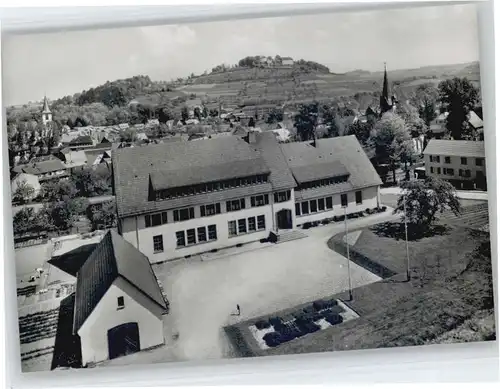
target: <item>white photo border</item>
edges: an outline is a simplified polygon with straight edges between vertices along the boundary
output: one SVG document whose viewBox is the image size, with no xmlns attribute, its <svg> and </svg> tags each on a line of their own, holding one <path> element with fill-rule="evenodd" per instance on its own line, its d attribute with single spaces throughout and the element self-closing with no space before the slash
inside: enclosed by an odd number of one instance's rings
<svg viewBox="0 0 500 389">
<path fill-rule="evenodd" d="M 7 385 L 14 388 L 31 387 L 152 386 L 258 385 L 341 384 L 345 381 L 365 383 L 378 382 L 473 382 L 498 380 L 498 341 L 467 344 L 441 345 L 286 356 L 133 366 L 37 373 L 21 373 L 15 287 L 14 252 L 12 234 L 12 214 L 10 202 L 10 187 L 7 183 L 8 172 L 6 131 L 2 131 L 1 143 L 3 158 L 3 224 L 0 228 L 4 258 L 0 273 L 5 289 L 0 300 L 1 324 L 0 335 L 5 345 L 5 354 L 0 360 L 6 362 Z M 500 67 L 495 59 L 497 50 L 493 34 L 495 21 L 497 25 L 495 36 L 499 34 L 500 12 L 493 5 L 493 1 L 421 1 L 351 2 L 331 0 L 329 5 L 322 2 L 307 4 L 256 4 L 220 5 L 216 7 L 182 5 L 174 8 L 167 8 L 157 5 L 147 8 L 129 6 L 118 9 L 100 7 L 85 9 L 64 8 L 27 10 L 9 9 L 0 11 L 2 35 L 40 31 L 181 23 L 313 13 L 332 11 L 340 12 L 385 7 L 412 7 L 426 5 L 447 5 L 459 3 L 478 3 L 480 47 L 480 62 L 485 131 L 486 155 L 490 167 L 487 172 L 490 200 L 490 232 L 492 237 L 498 236 L 498 184 L 496 176 L 498 169 L 497 149 L 500 142 L 496 133 L 496 113 L 500 115 L 500 105 L 496 97 L 499 92 Z M 495 301 L 498 306 L 498 241 L 491 238 Z M 5 129 L 5 120 L 2 116 L 2 124 Z M 59 1 L 60 5 L 71 3 Z"/>
</svg>

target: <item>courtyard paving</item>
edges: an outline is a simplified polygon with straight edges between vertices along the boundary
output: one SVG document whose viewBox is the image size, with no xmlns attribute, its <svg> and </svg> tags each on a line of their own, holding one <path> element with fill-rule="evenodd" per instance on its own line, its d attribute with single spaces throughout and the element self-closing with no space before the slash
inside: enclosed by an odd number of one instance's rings
<svg viewBox="0 0 500 389">
<path fill-rule="evenodd" d="M 169 298 L 171 311 L 164 319 L 167 346 L 106 362 L 105 365 L 120 365 L 130 363 L 146 363 L 228 358 L 236 355 L 222 328 L 227 325 L 288 308 L 346 290 L 348 286 L 346 258 L 328 248 L 326 243 L 331 236 L 345 230 L 343 222 L 306 230 L 308 237 L 260 249 L 202 262 L 199 257 L 156 265 L 154 269 Z M 356 287 L 376 282 L 381 278 L 351 262 L 352 287 Z M 385 213 L 348 222 L 351 229 L 393 218 L 389 210 Z M 241 306 L 241 316 L 236 316 L 236 303 Z M 178 334 L 177 341 L 171 338 Z"/>
</svg>

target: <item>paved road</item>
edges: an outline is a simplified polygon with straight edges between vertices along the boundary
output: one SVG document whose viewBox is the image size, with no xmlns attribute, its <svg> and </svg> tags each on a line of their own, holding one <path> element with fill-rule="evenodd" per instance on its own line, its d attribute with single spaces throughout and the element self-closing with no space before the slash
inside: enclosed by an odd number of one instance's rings
<svg viewBox="0 0 500 389">
<path fill-rule="evenodd" d="M 13 207 L 12 210 L 12 214 L 13 216 L 20 210 L 24 208 L 32 208 L 37 212 L 41 209 L 42 209 L 45 203 L 36 203 L 34 204 L 22 205 Z M 110 201 L 114 199 L 114 196 L 110 195 L 107 195 L 103 196 L 99 196 L 88 198 L 88 200 L 91 205 L 98 204 Z"/>
</svg>

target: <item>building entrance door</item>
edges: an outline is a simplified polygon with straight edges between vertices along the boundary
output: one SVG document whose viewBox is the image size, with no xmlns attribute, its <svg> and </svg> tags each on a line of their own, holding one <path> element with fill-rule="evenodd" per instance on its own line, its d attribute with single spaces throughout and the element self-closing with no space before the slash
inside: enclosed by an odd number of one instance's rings
<svg viewBox="0 0 500 389">
<path fill-rule="evenodd" d="M 276 213 L 277 225 L 279 230 L 286 229 L 292 229 L 293 227 L 292 218 L 292 214 L 291 210 L 287 209 L 283 209 Z"/>
<path fill-rule="evenodd" d="M 109 358 L 112 359 L 137 352 L 140 350 L 140 344 L 138 324 L 133 322 L 131 323 L 127 323 L 120 325 L 108 330 L 108 344 Z"/>
</svg>

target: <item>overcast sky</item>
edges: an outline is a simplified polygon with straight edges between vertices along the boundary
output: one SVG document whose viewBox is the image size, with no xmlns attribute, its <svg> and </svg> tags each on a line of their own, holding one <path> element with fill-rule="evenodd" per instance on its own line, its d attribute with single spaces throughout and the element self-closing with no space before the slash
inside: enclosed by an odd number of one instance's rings
<svg viewBox="0 0 500 389">
<path fill-rule="evenodd" d="M 202 72 L 222 63 L 232 64 L 248 55 L 279 55 L 316 61 L 328 66 L 333 73 L 358 69 L 374 71 L 382 70 L 385 60 L 389 69 L 413 68 L 428 65 L 463 63 L 479 59 L 476 9 L 474 5 L 462 5 L 347 13 L 333 13 L 321 15 L 239 20 L 183 25 L 174 25 L 12 36 L 4 39 L 3 46 L 4 97 L 6 105 L 19 104 L 41 99 L 45 93 L 52 99 L 75 93 L 106 82 L 139 74 L 148 75 L 154 80 L 168 80 Z"/>
</svg>

